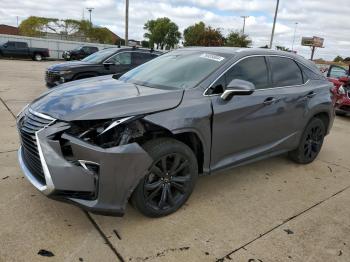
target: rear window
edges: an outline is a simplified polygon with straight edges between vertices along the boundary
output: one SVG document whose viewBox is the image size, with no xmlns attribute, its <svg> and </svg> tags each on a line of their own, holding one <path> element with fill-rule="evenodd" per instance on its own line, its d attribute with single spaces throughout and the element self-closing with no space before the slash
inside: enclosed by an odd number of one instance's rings
<svg viewBox="0 0 350 262">
<path fill-rule="evenodd" d="M 267 59 L 269 59 L 272 75 L 272 83 L 274 87 L 279 87 L 299 85 L 303 84 L 303 78 L 301 70 L 294 60 L 288 58 L 280 57 L 270 57 Z"/>
</svg>

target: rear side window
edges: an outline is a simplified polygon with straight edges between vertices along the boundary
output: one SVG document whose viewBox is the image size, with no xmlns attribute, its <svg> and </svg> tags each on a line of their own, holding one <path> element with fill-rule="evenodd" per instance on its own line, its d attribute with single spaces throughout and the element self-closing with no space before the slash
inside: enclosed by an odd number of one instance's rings
<svg viewBox="0 0 350 262">
<path fill-rule="evenodd" d="M 154 55 L 149 53 L 145 53 L 135 52 L 133 54 L 133 64 L 138 65 L 140 65 L 154 58 Z"/>
<path fill-rule="evenodd" d="M 303 78 L 301 70 L 294 60 L 288 58 L 280 57 L 271 57 L 267 58 L 269 59 L 272 75 L 272 83 L 274 87 L 279 87 L 288 86 L 299 85 L 303 84 Z"/>
<path fill-rule="evenodd" d="M 26 48 L 27 47 L 27 43 L 21 42 L 17 42 L 16 45 L 17 48 Z"/>
<path fill-rule="evenodd" d="M 226 73 L 226 84 L 229 84 L 232 80 L 237 79 L 248 81 L 254 84 L 256 89 L 261 89 L 268 88 L 269 86 L 267 65 L 264 57 L 260 56 L 258 57 L 250 57 L 243 60 L 236 65 Z"/>
<path fill-rule="evenodd" d="M 318 74 L 314 72 L 302 64 L 298 63 L 299 66 L 302 70 L 304 79 L 304 83 L 308 81 L 309 80 L 326 80 L 325 76 L 322 73 Z"/>
</svg>

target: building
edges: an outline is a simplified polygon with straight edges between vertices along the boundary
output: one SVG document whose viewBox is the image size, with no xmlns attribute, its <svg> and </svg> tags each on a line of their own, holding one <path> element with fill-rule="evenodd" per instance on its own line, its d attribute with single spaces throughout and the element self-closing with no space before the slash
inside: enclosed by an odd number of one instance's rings
<svg viewBox="0 0 350 262">
<path fill-rule="evenodd" d="M 16 27 L 3 24 L 0 24 L 0 34 L 17 35 L 19 35 L 19 29 Z"/>
</svg>

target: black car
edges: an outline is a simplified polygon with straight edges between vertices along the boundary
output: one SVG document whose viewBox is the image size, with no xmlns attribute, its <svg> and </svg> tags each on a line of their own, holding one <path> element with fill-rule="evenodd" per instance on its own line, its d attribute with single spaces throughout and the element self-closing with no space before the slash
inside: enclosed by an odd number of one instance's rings
<svg viewBox="0 0 350 262">
<path fill-rule="evenodd" d="M 97 47 L 93 46 L 82 46 L 80 47 L 79 47 L 70 51 L 64 51 L 62 55 L 62 57 L 63 59 L 68 61 L 73 60 L 80 60 L 94 53 L 99 51 L 99 49 Z"/>
<path fill-rule="evenodd" d="M 22 144 L 19 154 L 19 162 L 25 175 L 37 189 L 50 197 L 71 202 L 93 212 L 118 215 L 124 214 L 128 200 L 145 215 L 153 217 L 163 216 L 174 212 L 184 204 L 191 194 L 199 174 L 208 175 L 219 171 L 284 153 L 289 153 L 290 159 L 303 165 L 312 162 L 320 152 L 324 138 L 330 131 L 334 117 L 331 91 L 332 85 L 310 61 L 291 53 L 261 49 L 207 48 L 202 47 L 174 50 L 124 74 L 118 80 L 108 75 L 64 84 L 60 87 L 50 90 L 37 99 L 19 114 L 17 122 Z"/>
<path fill-rule="evenodd" d="M 0 57 L 24 58 L 30 58 L 36 61 L 40 61 L 50 56 L 49 51 L 50 50 L 46 48 L 42 48 L 28 47 L 28 43 L 24 42 L 12 41 L 8 41 L 0 46 Z"/>
<path fill-rule="evenodd" d="M 57 64 L 51 66 L 47 69 L 45 79 L 47 87 L 52 87 L 65 82 L 103 75 L 113 74 L 117 77 L 133 68 L 163 54 L 152 49 L 136 48 L 131 48 L 126 47 L 122 48 L 108 48 L 95 53 L 87 57 L 80 61 L 75 61 Z"/>
</svg>

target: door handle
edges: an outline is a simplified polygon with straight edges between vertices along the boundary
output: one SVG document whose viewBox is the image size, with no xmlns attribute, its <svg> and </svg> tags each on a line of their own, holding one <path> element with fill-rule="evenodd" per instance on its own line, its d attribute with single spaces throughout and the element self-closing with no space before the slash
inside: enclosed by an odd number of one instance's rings
<svg viewBox="0 0 350 262">
<path fill-rule="evenodd" d="M 310 92 L 304 97 L 308 98 L 312 98 L 317 94 L 313 91 Z"/>
<path fill-rule="evenodd" d="M 273 104 L 273 103 L 278 101 L 279 99 L 273 97 L 269 97 L 265 99 L 263 103 L 265 105 L 269 105 Z"/>
</svg>

